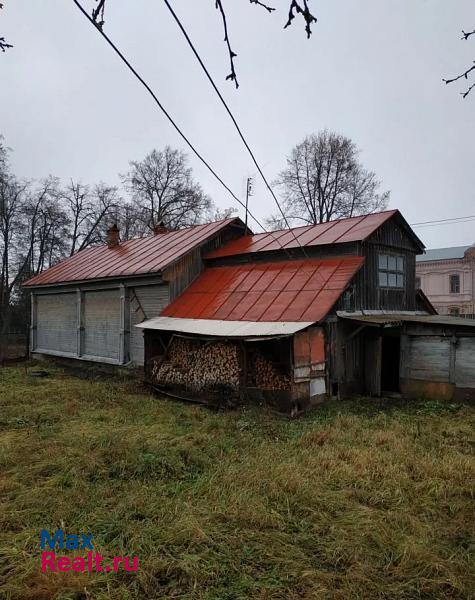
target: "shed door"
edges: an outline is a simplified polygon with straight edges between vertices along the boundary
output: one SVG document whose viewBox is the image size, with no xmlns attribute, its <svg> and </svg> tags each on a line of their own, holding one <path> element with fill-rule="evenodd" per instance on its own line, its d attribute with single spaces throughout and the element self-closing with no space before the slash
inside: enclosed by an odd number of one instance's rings
<svg viewBox="0 0 475 600">
<path fill-rule="evenodd" d="M 163 284 L 143 287 L 137 287 L 130 290 L 130 360 L 137 365 L 144 365 L 144 349 L 143 330 L 134 326 L 140 323 L 147 319 L 159 316 L 161 312 L 169 303 L 168 286 Z"/>
<path fill-rule="evenodd" d="M 438 336 L 419 336 L 410 338 L 409 347 L 409 362 L 407 366 L 409 373 L 409 378 L 423 380 L 438 382 L 449 382 L 450 358 L 450 339 Z"/>
<path fill-rule="evenodd" d="M 120 328 L 120 300 L 119 289 L 114 290 L 108 290 L 89 292 L 85 292 L 84 297 L 84 355 L 94 357 L 119 360 Z"/>
<path fill-rule="evenodd" d="M 366 392 L 377 397 L 381 395 L 381 370 L 382 348 L 382 340 L 381 336 L 376 336 L 368 335 L 365 339 L 365 382 Z"/>
<path fill-rule="evenodd" d="M 455 375 L 455 382 L 458 388 L 475 388 L 475 338 L 464 337 L 459 339 L 456 348 Z"/>
<path fill-rule="evenodd" d="M 59 352 L 76 354 L 77 350 L 77 314 L 76 293 L 63 293 L 59 294 L 37 295 L 37 323 L 36 348 L 33 350 Z"/>
</svg>

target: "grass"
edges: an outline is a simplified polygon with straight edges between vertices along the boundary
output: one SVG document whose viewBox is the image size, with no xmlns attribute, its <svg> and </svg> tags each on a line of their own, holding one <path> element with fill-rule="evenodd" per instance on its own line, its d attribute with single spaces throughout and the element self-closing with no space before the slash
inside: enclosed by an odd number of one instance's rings
<svg viewBox="0 0 475 600">
<path fill-rule="evenodd" d="M 474 407 L 433 402 L 388 403 L 362 399 L 329 403 L 303 418 L 289 422 L 261 408 L 216 413 L 200 407 L 155 398 L 126 381 L 85 381 L 52 369 L 50 378 L 32 378 L 24 368 L 3 368 L 0 373 L 0 596 L 8 600 L 149 599 L 243 600 L 473 598 L 475 593 L 473 520 L 475 468 L 473 458 Z M 41 573 L 39 530 L 93 533 L 94 548 L 108 558 L 117 555 L 139 556 L 139 570 L 135 573 Z"/>
</svg>

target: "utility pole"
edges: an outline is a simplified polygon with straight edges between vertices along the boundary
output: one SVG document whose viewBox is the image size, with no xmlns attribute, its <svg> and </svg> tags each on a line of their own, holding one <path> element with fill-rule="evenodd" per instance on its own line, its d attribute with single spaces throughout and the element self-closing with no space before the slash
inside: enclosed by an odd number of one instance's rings
<svg viewBox="0 0 475 600">
<path fill-rule="evenodd" d="M 247 235 L 248 231 L 248 205 L 249 197 L 253 195 L 252 194 L 253 179 L 250 177 L 247 178 L 246 190 L 246 194 L 245 213 L 245 235 Z"/>
</svg>

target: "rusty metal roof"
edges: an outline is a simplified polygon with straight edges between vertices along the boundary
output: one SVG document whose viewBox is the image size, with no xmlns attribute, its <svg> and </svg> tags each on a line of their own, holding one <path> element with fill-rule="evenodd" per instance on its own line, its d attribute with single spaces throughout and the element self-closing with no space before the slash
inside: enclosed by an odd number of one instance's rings
<svg viewBox="0 0 475 600">
<path fill-rule="evenodd" d="M 217 258 L 236 255 L 296 248 L 300 246 L 309 247 L 313 246 L 339 244 L 349 242 L 364 241 L 371 235 L 384 223 L 393 216 L 398 215 L 400 222 L 415 240 L 417 245 L 421 246 L 421 252 L 424 247 L 422 243 L 412 231 L 398 210 L 391 210 L 382 212 L 331 221 L 319 224 L 293 228 L 292 232 L 287 229 L 283 230 L 241 237 L 208 254 L 206 258 Z"/>
<path fill-rule="evenodd" d="M 212 223 L 195 226 L 179 230 L 126 241 L 113 248 L 104 245 L 88 248 L 60 262 L 49 269 L 25 282 L 24 286 L 39 286 L 95 279 L 123 277 L 155 273 L 164 269 L 190 251 L 204 243 L 215 234 L 234 222 L 239 222 L 239 218 L 231 218 Z"/>
<path fill-rule="evenodd" d="M 184 293 L 162 311 L 161 316 L 191 319 L 204 319 L 234 321 L 275 322 L 318 322 L 326 316 L 363 263 L 364 257 L 349 256 L 326 259 L 312 259 L 271 262 L 248 263 L 240 265 L 209 267 L 199 277 Z"/>
</svg>

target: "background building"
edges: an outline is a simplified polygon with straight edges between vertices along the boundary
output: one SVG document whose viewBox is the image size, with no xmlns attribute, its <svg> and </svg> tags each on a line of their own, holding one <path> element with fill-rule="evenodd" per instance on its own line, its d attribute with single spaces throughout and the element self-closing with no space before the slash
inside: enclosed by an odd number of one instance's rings
<svg viewBox="0 0 475 600">
<path fill-rule="evenodd" d="M 428 250 L 425 254 L 417 256 L 416 269 L 416 286 L 423 290 L 439 314 L 475 318 L 475 243 L 474 245 Z"/>
</svg>

